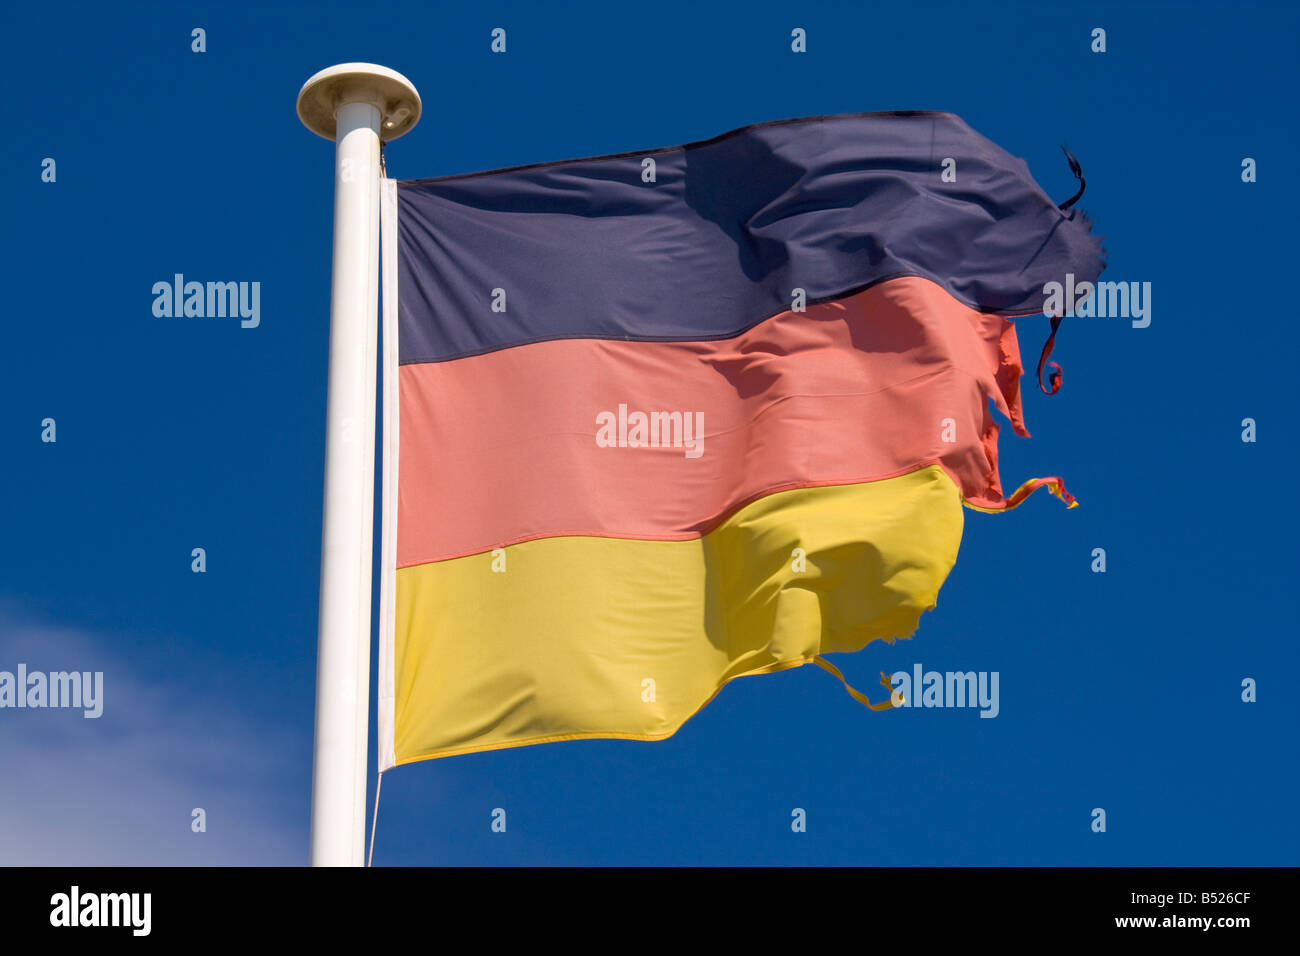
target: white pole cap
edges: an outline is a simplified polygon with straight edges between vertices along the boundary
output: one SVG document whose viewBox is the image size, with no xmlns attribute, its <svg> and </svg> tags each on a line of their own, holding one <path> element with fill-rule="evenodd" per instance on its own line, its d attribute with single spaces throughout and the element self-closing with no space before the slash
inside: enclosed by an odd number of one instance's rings
<svg viewBox="0 0 1300 956">
<path fill-rule="evenodd" d="M 297 97 L 297 111 L 300 119 L 309 130 L 333 142 L 336 137 L 336 112 L 341 105 L 351 102 L 370 102 L 379 109 L 381 118 L 379 134 L 381 141 L 389 141 L 407 133 L 417 122 L 421 112 L 421 101 L 415 86 L 400 73 L 380 65 L 365 63 L 346 63 L 332 66 L 320 71 L 308 79 Z"/>
</svg>

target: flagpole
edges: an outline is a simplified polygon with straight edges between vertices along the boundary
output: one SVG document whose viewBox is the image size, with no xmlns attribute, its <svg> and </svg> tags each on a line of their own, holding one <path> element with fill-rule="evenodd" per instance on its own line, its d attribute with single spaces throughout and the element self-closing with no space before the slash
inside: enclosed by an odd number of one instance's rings
<svg viewBox="0 0 1300 956">
<path fill-rule="evenodd" d="M 418 121 L 421 105 L 417 90 L 402 74 L 374 64 L 348 63 L 321 70 L 305 83 L 297 99 L 298 116 L 308 129 L 336 143 L 334 222 L 325 467 L 310 855 L 312 866 L 360 866 L 363 862 L 367 768 L 377 346 L 380 143 L 405 134 Z"/>
</svg>

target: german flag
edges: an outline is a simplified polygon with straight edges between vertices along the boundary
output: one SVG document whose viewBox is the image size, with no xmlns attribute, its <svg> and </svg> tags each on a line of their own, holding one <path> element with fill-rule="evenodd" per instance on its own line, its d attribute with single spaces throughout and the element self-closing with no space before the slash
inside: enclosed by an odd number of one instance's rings
<svg viewBox="0 0 1300 956">
<path fill-rule="evenodd" d="M 824 662 L 819 655 L 911 635 L 956 561 L 966 507 L 1002 511 L 1042 484 L 1072 504 L 1058 478 L 1034 479 L 1004 498 L 997 466 L 997 412 L 1026 436 L 1018 387 L 1023 372 L 1012 316 L 1042 313 L 1044 284 L 1067 276 L 1094 282 L 1103 268 L 1100 243 L 1083 214 L 1056 206 L 1017 160 L 946 112 L 895 112 L 819 117 L 759 124 L 691 145 L 384 185 L 384 524 L 379 681 L 380 767 L 475 751 L 578 738 L 664 739 L 735 677 Z"/>
</svg>

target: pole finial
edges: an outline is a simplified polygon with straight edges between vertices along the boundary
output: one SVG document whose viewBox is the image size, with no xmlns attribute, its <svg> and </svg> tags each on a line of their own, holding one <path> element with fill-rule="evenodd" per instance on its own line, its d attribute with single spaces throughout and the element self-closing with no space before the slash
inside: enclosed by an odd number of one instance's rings
<svg viewBox="0 0 1300 956">
<path fill-rule="evenodd" d="M 297 100 L 297 111 L 300 119 L 309 130 L 333 142 L 336 136 L 336 115 L 339 105 L 350 102 L 370 102 L 379 109 L 381 116 L 379 134 L 381 141 L 392 140 L 408 132 L 418 121 L 421 111 L 421 101 L 415 86 L 400 73 L 380 65 L 354 62 L 331 66 L 310 77 L 302 87 Z"/>
</svg>

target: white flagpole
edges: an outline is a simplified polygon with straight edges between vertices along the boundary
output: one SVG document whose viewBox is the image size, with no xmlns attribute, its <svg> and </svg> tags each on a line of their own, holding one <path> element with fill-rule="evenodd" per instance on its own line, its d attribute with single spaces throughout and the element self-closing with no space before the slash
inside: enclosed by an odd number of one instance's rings
<svg viewBox="0 0 1300 956">
<path fill-rule="evenodd" d="M 336 142 L 336 162 L 325 469 L 310 857 L 312 866 L 363 865 L 367 768 L 377 344 L 380 142 L 399 137 L 417 123 L 421 106 L 417 90 L 404 76 L 384 67 L 361 62 L 332 66 L 309 78 L 296 101 L 299 117 L 309 130 Z"/>
</svg>

